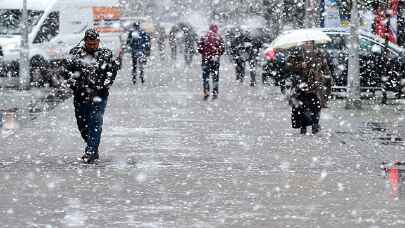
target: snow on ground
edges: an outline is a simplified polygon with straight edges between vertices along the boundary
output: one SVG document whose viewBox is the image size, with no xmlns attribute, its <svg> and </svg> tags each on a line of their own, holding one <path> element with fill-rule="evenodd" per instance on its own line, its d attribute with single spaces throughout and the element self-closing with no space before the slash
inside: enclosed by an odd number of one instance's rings
<svg viewBox="0 0 405 228">
<path fill-rule="evenodd" d="M 290 109 L 285 99 L 274 86 L 264 87 L 260 84 L 254 88 L 235 82 L 233 66 L 224 57 L 221 68 L 219 99 L 203 101 L 198 60 L 189 68 L 182 63 L 162 62 L 155 57 L 147 67 L 145 85 L 131 85 L 130 68 L 124 68 L 120 73 L 110 95 L 104 123 L 100 162 L 95 165 L 85 165 L 77 161 L 84 147 L 75 125 L 72 99 L 67 100 L 52 111 L 43 114 L 11 135 L 0 138 L 0 223 L 7 227 L 169 227 L 175 228 L 212 227 L 403 227 L 405 222 L 404 200 L 391 194 L 389 185 L 382 175 L 379 165 L 383 160 L 404 159 L 402 141 L 383 138 L 393 135 L 400 137 L 404 134 L 402 105 L 377 106 L 368 104 L 362 111 L 347 111 L 341 101 L 334 101 L 322 114 L 322 132 L 318 135 L 300 135 L 298 131 L 290 128 Z"/>
</svg>

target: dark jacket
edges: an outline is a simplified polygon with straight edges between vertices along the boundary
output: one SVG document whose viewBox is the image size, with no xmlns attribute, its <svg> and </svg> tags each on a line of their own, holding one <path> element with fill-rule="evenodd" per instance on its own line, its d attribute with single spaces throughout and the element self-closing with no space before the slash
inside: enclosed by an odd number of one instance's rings
<svg viewBox="0 0 405 228">
<path fill-rule="evenodd" d="M 70 50 L 69 55 L 62 63 L 62 74 L 68 87 L 72 89 L 75 97 L 81 100 L 86 100 L 91 101 L 96 97 L 105 97 L 109 95 L 108 91 L 115 79 L 119 68 L 119 63 L 113 56 L 112 51 L 106 48 L 98 48 L 92 55 L 86 52 L 83 46 L 79 46 Z"/>
<path fill-rule="evenodd" d="M 262 47 L 263 43 L 260 39 L 252 34 L 247 33 L 245 40 L 244 48 L 245 47 L 248 58 L 248 60 L 256 60 L 259 55 L 261 47 Z"/>
<path fill-rule="evenodd" d="M 130 31 L 128 35 L 127 41 L 127 45 L 131 50 L 132 56 L 135 57 L 145 57 L 150 55 L 151 47 L 151 40 L 149 34 L 139 27 L 132 30 Z"/>
<path fill-rule="evenodd" d="M 262 41 L 248 32 L 239 30 L 241 31 L 236 33 L 234 38 L 231 40 L 230 45 L 230 52 L 233 57 L 234 60 L 249 61 L 256 60 L 259 54 L 260 50 L 262 46 Z"/>
<path fill-rule="evenodd" d="M 224 54 L 225 48 L 224 42 L 222 37 L 218 34 L 218 29 L 213 27 L 210 30 L 207 34 L 200 38 L 200 40 L 198 43 L 198 52 L 202 55 L 202 59 L 205 60 L 214 59 L 212 58 L 217 58 Z"/>
<path fill-rule="evenodd" d="M 308 92 L 318 94 L 322 87 L 326 77 L 330 77 L 331 73 L 328 62 L 328 58 L 325 53 L 317 49 L 312 52 L 306 53 L 300 50 L 293 55 L 289 57 L 287 65 L 289 66 L 291 72 L 296 75 L 300 77 L 300 81 L 307 83 Z"/>
</svg>

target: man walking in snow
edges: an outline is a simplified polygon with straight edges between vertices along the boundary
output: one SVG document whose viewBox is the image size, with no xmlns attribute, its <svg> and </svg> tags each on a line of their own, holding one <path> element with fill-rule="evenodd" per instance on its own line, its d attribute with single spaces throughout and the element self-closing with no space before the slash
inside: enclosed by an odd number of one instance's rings
<svg viewBox="0 0 405 228">
<path fill-rule="evenodd" d="M 261 45 L 256 38 L 253 38 L 249 32 L 245 31 L 240 28 L 235 29 L 234 37 L 230 44 L 231 53 L 235 64 L 236 79 L 243 83 L 245 77 L 246 65 L 248 63 L 248 70 L 250 74 L 251 78 L 250 82 L 250 86 L 256 86 L 256 72 L 257 58 Z"/>
<path fill-rule="evenodd" d="M 135 22 L 133 25 L 133 29 L 129 32 L 127 40 L 127 45 L 131 50 L 132 60 L 133 64 L 132 75 L 132 83 L 136 84 L 138 73 L 139 69 L 139 76 L 141 80 L 141 84 L 145 82 L 144 75 L 144 66 L 147 61 L 147 57 L 151 56 L 150 55 L 151 47 L 150 37 L 141 27 L 139 22 Z"/>
<path fill-rule="evenodd" d="M 100 41 L 98 32 L 93 29 L 88 29 L 85 33 L 84 44 L 73 48 L 70 52 L 69 57 L 64 60 L 63 65 L 62 72 L 68 87 L 73 89 L 75 113 L 78 127 L 82 137 L 86 144 L 86 147 L 82 159 L 85 163 L 92 163 L 99 158 L 99 153 L 98 148 L 100 143 L 104 113 L 106 106 L 109 93 L 109 88 L 111 87 L 119 69 L 119 61 L 114 58 L 111 50 L 99 47 Z"/>
<path fill-rule="evenodd" d="M 290 71 L 297 76 L 293 86 L 292 98 L 290 102 L 292 105 L 292 124 L 294 128 L 300 128 L 301 134 L 306 134 L 308 126 L 312 125 L 312 133 L 315 134 L 320 131 L 320 126 L 319 124 L 321 108 L 325 105 L 326 107 L 326 101 L 324 97 L 324 78 L 330 75 L 329 67 L 327 64 L 326 58 L 315 46 L 314 41 L 308 41 L 304 43 L 303 50 L 295 55 L 290 56 L 288 65 L 290 66 Z"/>
<path fill-rule="evenodd" d="M 203 87 L 204 99 L 208 99 L 210 92 L 210 88 L 209 81 L 210 75 L 212 75 L 213 99 L 216 99 L 218 95 L 219 79 L 220 58 L 224 53 L 224 43 L 223 38 L 219 35 L 218 30 L 218 26 L 214 24 L 210 25 L 208 33 L 201 38 L 198 44 L 198 51 L 202 56 L 202 67 Z"/>
</svg>

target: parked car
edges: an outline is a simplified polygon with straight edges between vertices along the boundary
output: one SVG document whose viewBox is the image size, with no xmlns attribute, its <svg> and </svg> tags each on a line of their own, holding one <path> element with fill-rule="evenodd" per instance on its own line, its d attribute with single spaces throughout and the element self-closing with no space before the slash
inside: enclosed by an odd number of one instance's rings
<svg viewBox="0 0 405 228">
<path fill-rule="evenodd" d="M 360 31 L 360 48 L 359 52 L 360 62 L 360 86 L 363 91 L 367 91 L 374 92 L 382 89 L 394 92 L 400 96 L 404 88 L 405 74 L 403 73 L 404 65 L 404 58 L 405 50 L 390 42 L 387 46 L 385 40 L 372 34 Z M 328 35 L 332 41 L 328 43 L 318 45 L 319 48 L 323 49 L 328 53 L 330 58 L 328 61 L 331 67 L 333 84 L 333 91 L 346 91 L 348 80 L 347 76 L 348 70 L 348 60 L 350 45 L 350 30 L 337 28 L 337 29 L 326 28 L 321 30 Z M 286 70 L 282 62 L 276 64 L 279 68 L 274 68 L 274 62 L 278 60 L 270 57 L 269 51 L 274 51 L 271 47 L 264 51 L 263 76 L 263 82 L 268 78 L 272 78 L 276 75 L 283 75 L 289 77 L 282 73 Z M 282 52 L 288 58 L 289 53 L 296 47 L 289 50 L 277 50 L 277 52 Z"/>
</svg>

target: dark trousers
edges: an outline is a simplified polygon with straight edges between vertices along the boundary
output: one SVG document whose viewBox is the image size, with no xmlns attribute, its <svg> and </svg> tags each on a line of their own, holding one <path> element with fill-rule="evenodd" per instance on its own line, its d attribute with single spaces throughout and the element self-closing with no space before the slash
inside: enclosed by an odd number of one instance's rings
<svg viewBox="0 0 405 228">
<path fill-rule="evenodd" d="M 107 103 L 108 97 L 97 97 L 100 98 L 95 101 L 84 101 L 79 99 L 75 97 L 74 100 L 75 114 L 78 127 L 79 130 L 83 139 L 87 145 L 85 151 L 91 153 L 98 153 L 98 148 L 100 143 L 103 121 L 103 117 Z"/>
<path fill-rule="evenodd" d="M 303 93 L 298 96 L 297 95 L 297 100 L 301 103 L 299 106 L 295 107 L 292 108 L 292 116 L 291 116 L 293 128 L 297 128 L 306 129 L 307 126 L 312 126 L 313 129 L 319 129 L 319 124 L 321 108 L 319 99 L 318 98 L 315 93 L 311 93 L 305 94 Z"/>
<path fill-rule="evenodd" d="M 248 69 L 250 73 L 251 81 L 251 83 L 256 84 L 256 69 L 257 61 L 255 57 L 254 59 L 252 59 L 248 60 Z"/>
<path fill-rule="evenodd" d="M 243 82 L 245 76 L 246 62 L 248 65 L 248 70 L 250 74 L 251 79 L 251 83 L 256 83 L 256 69 L 257 61 L 256 59 L 248 60 L 246 61 L 240 58 L 236 58 L 238 59 L 235 59 L 236 69 L 236 80 L 241 80 L 239 81 Z"/>
<path fill-rule="evenodd" d="M 237 80 L 243 81 L 244 80 L 245 72 L 245 61 L 239 58 L 237 58 L 236 60 L 235 58 L 236 69 L 235 67 L 236 73 L 236 80 Z"/>
<path fill-rule="evenodd" d="M 207 59 L 202 61 L 202 72 L 203 84 L 203 88 L 205 92 L 209 93 L 210 89 L 210 87 L 209 80 L 211 74 L 212 76 L 212 81 L 213 93 L 214 95 L 218 95 L 219 80 L 219 73 L 220 63 L 219 59 L 217 60 L 211 59 Z"/>
<path fill-rule="evenodd" d="M 138 73 L 139 70 L 139 76 L 142 82 L 144 81 L 144 65 L 146 64 L 146 60 L 145 57 L 134 55 L 132 55 L 132 81 L 135 83 L 137 79 Z"/>
</svg>

